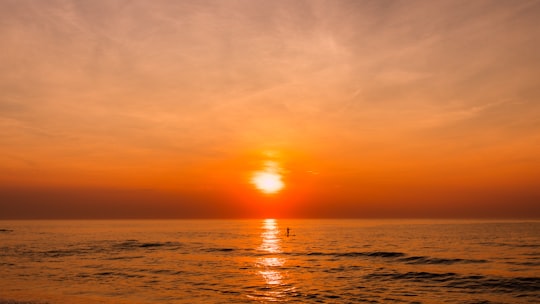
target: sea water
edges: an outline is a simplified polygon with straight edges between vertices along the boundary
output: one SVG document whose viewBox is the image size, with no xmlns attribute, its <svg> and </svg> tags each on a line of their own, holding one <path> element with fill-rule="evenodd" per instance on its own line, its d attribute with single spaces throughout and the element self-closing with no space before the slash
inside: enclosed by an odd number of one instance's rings
<svg viewBox="0 0 540 304">
<path fill-rule="evenodd" d="M 263 303 L 280 302 L 303 303 L 540 303 L 540 222 L 480 221 L 385 221 L 363 220 L 265 220 L 62 221 L 0 221 L 0 302 L 73 303 Z"/>
</svg>

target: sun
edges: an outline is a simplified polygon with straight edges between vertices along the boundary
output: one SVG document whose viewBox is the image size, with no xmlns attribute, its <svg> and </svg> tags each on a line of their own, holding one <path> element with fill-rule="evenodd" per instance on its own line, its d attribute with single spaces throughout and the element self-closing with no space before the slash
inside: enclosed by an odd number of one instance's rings
<svg viewBox="0 0 540 304">
<path fill-rule="evenodd" d="M 270 194 L 276 193 L 281 190 L 284 186 L 281 175 L 275 172 L 262 171 L 258 171 L 253 174 L 252 182 L 258 190 L 262 191 L 263 193 Z"/>
</svg>

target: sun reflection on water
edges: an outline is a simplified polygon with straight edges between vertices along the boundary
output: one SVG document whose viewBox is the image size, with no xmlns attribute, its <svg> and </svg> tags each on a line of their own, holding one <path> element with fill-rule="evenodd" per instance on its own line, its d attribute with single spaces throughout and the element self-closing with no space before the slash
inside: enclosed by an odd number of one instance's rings
<svg viewBox="0 0 540 304">
<path fill-rule="evenodd" d="M 262 239 L 262 243 L 259 248 L 261 251 L 272 254 L 278 254 L 282 252 L 281 245 L 281 240 L 279 237 L 279 229 L 276 220 L 272 219 L 267 219 L 263 221 L 263 227 L 264 231 L 261 235 Z M 257 260 L 257 266 L 263 269 L 259 271 L 259 273 L 268 285 L 281 285 L 282 283 L 283 277 L 281 273 L 277 268 L 284 265 L 285 260 L 280 257 L 275 257 L 264 257 Z"/>
<path fill-rule="evenodd" d="M 262 234 L 262 243 L 259 249 L 266 252 L 271 253 L 282 253 L 279 235 L 279 231 L 276 220 L 272 219 L 266 219 L 263 223 L 263 229 L 265 229 Z"/>
</svg>

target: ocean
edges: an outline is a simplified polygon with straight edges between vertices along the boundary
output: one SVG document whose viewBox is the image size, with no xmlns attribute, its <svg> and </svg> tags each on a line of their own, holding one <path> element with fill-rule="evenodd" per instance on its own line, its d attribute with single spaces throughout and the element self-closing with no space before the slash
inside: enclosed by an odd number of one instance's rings
<svg viewBox="0 0 540 304">
<path fill-rule="evenodd" d="M 540 303 L 540 221 L 354 220 L 267 220 L 197 220 L 35 221 L 0 221 L 0 303 L 270 303 L 274 302 L 311 303 Z"/>
</svg>

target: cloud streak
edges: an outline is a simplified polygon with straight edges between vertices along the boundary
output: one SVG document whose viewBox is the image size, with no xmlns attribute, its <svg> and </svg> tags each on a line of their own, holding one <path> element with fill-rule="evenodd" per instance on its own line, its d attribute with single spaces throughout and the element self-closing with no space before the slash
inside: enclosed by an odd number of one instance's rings
<svg viewBox="0 0 540 304">
<path fill-rule="evenodd" d="M 367 170 L 381 176 L 392 175 L 392 168 L 407 168 L 429 179 L 440 178 L 429 169 L 435 160 L 446 159 L 460 170 L 500 162 L 513 148 L 525 163 L 512 167 L 511 174 L 535 177 L 538 166 L 539 99 L 540 59 L 540 2 L 468 1 L 163 1 L 7 1 L 0 1 L 0 173 L 0 181 L 5 184 L 49 183 L 101 184 L 130 178 L 133 172 L 147 172 L 148 178 L 140 178 L 136 187 L 155 187 L 159 184 L 174 188 L 175 179 L 209 178 L 208 166 L 234 171 L 230 164 L 255 150 L 279 149 L 309 156 L 334 175 L 346 166 L 342 179 L 358 176 Z M 487 155 L 482 161 L 465 151 L 480 151 Z M 505 170 L 493 174 L 504 180 Z"/>
</svg>

